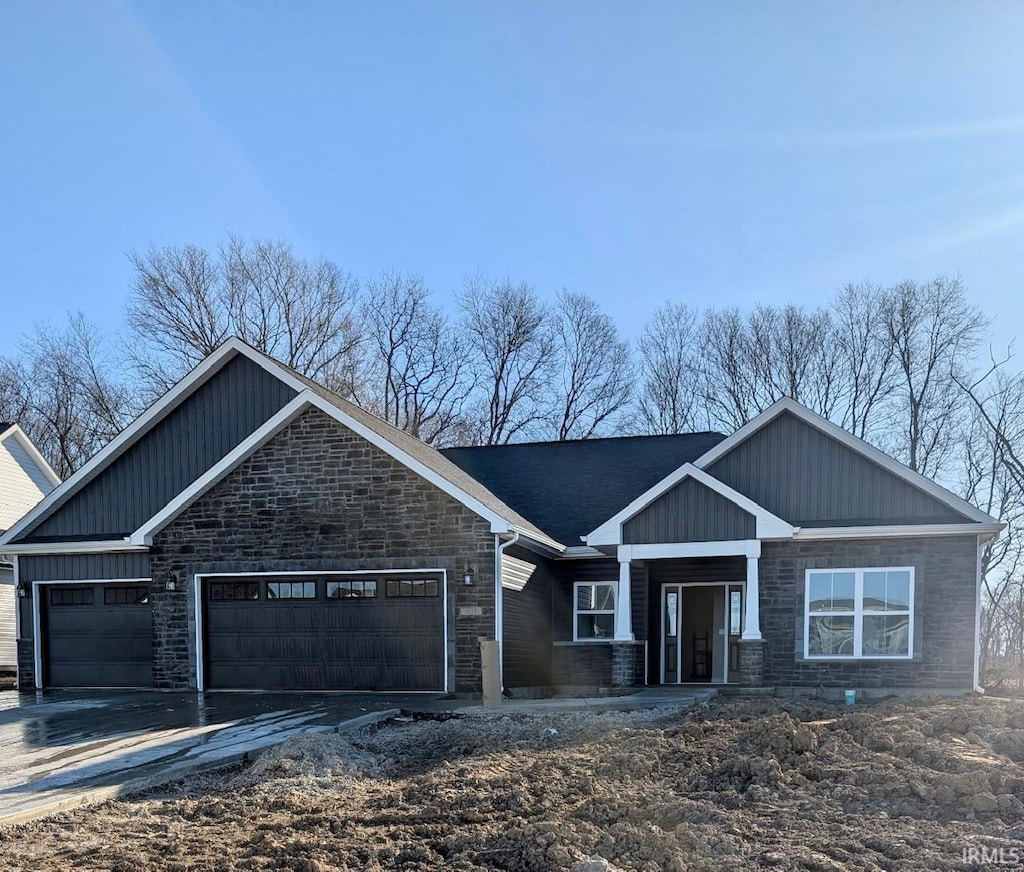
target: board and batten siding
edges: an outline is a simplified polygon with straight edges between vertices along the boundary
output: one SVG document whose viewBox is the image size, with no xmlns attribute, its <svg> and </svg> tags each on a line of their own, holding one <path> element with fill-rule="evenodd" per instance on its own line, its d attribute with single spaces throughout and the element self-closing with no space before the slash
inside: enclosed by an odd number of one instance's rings
<svg viewBox="0 0 1024 872">
<path fill-rule="evenodd" d="M 142 436 L 130 448 L 50 512 L 17 540 L 22 542 L 55 541 L 64 537 L 114 539 L 129 535 L 270 418 L 295 396 L 295 391 L 248 358 L 239 354 L 230 359 L 210 378 Z"/>
<path fill-rule="evenodd" d="M 18 438 L 12 435 L 0 442 L 0 530 L 9 529 L 52 490 L 52 484 L 35 463 Z"/>
<path fill-rule="evenodd" d="M 692 478 L 686 478 L 659 497 L 623 525 L 623 542 L 627 544 L 645 544 L 741 540 L 755 538 L 756 524 L 754 516 L 743 510 L 725 497 Z"/>
<path fill-rule="evenodd" d="M 708 473 L 793 525 L 809 527 L 901 524 L 962 523 L 968 520 L 948 506 L 789 412 L 784 412 L 706 468 Z"/>
</svg>

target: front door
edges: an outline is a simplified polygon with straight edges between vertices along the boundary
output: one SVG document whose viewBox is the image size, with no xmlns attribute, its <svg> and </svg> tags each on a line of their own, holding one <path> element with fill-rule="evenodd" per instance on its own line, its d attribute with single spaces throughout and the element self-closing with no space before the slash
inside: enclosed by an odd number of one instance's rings
<svg viewBox="0 0 1024 872">
<path fill-rule="evenodd" d="M 735 587 L 724 584 L 694 584 L 666 583 L 661 586 L 661 617 L 660 678 L 662 684 L 676 684 L 693 682 L 726 683 L 730 678 L 733 634 L 738 616 L 735 611 Z"/>
</svg>

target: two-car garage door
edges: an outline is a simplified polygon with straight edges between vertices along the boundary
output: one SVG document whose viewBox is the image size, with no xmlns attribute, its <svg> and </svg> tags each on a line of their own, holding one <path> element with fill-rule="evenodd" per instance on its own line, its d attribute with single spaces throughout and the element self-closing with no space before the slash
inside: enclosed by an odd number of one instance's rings
<svg viewBox="0 0 1024 872">
<path fill-rule="evenodd" d="M 207 688 L 438 690 L 444 689 L 443 578 L 437 574 L 414 573 L 345 574 L 215 577 L 204 579 L 204 661 Z"/>
</svg>

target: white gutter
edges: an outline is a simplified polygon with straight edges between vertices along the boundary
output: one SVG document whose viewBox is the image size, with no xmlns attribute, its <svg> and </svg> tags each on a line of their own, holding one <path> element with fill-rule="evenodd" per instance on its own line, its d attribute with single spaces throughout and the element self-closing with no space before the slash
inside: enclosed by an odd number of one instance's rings
<svg viewBox="0 0 1024 872">
<path fill-rule="evenodd" d="M 498 643 L 499 657 L 499 680 L 500 686 L 504 691 L 503 676 L 503 594 L 501 564 L 503 554 L 506 548 L 517 543 L 520 538 L 520 531 L 513 529 L 509 540 L 501 543 L 499 534 L 495 536 L 496 547 L 495 552 L 495 639 Z"/>
</svg>

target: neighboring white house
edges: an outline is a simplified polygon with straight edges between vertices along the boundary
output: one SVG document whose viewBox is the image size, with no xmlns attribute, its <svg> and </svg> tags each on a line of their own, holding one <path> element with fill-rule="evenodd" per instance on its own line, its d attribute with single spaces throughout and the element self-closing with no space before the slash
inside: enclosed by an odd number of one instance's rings
<svg viewBox="0 0 1024 872">
<path fill-rule="evenodd" d="M 0 423 L 0 533 L 10 528 L 30 510 L 61 481 L 19 426 L 9 423 Z M 16 664 L 16 597 L 12 564 L 0 561 L 0 668 L 13 668 Z"/>
</svg>

